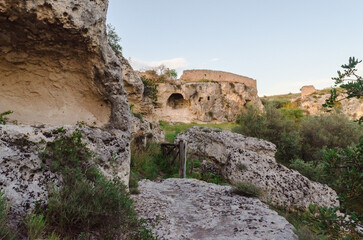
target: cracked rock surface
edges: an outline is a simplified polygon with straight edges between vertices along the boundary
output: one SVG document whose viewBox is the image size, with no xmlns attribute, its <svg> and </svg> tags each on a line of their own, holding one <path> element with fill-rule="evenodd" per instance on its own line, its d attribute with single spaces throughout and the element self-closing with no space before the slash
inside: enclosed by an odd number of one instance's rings
<svg viewBox="0 0 363 240">
<path fill-rule="evenodd" d="M 140 217 L 145 218 L 149 226 L 153 226 L 153 233 L 161 239 L 179 240 L 184 239 L 213 240 L 244 240 L 265 240 L 298 239 L 293 231 L 293 226 L 266 205 L 256 198 L 248 198 L 231 193 L 231 187 L 217 185 L 193 179 L 172 179 L 167 179 L 162 182 L 154 182 L 147 180 L 143 180 L 139 182 L 139 189 L 141 193 L 132 197 L 136 200 L 136 209 Z"/>
<path fill-rule="evenodd" d="M 49 189 L 53 186 L 59 186 L 61 183 L 61 177 L 49 170 L 42 161 L 40 157 L 46 143 L 54 141 L 55 138 L 60 136 L 59 127 L 30 126 L 6 125 L 0 125 L 0 189 L 4 191 L 12 205 L 10 215 L 13 225 L 16 225 L 27 212 L 34 208 L 35 202 L 42 204 L 46 203 Z M 96 163 L 99 168 L 107 177 L 111 178 L 118 177 L 128 186 L 130 162 L 128 156 L 124 154 L 129 148 L 129 143 L 119 132 L 111 133 L 97 128 L 93 128 L 85 126 L 78 127 L 74 126 L 62 126 L 66 136 L 71 135 L 78 128 L 83 136 L 82 142 L 87 143 L 87 148 L 94 152 L 95 156 L 91 163 Z"/>
<path fill-rule="evenodd" d="M 336 192 L 327 185 L 312 181 L 302 175 L 297 171 L 288 168 L 276 162 L 274 157 L 276 150 L 275 145 L 267 141 L 250 137 L 224 130 L 202 127 L 192 127 L 177 136 L 175 142 L 182 140 L 186 141 L 188 145 L 188 154 L 210 161 L 215 167 L 220 169 L 222 176 L 233 184 L 240 182 L 246 182 L 258 186 L 267 192 L 264 201 L 286 208 L 299 209 L 304 209 L 308 208 L 309 204 L 316 204 L 319 206 L 332 207 L 339 206 Z"/>
</svg>

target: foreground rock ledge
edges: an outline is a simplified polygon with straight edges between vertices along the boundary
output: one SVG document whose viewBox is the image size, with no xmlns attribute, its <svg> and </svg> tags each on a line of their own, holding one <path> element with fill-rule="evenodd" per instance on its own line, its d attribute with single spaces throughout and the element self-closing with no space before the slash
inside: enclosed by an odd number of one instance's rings
<svg viewBox="0 0 363 240">
<path fill-rule="evenodd" d="M 192 127 L 177 136 L 175 142 L 182 140 L 188 142 L 188 154 L 195 155 L 196 159 L 200 158 L 210 161 L 230 183 L 247 182 L 264 189 L 267 193 L 264 200 L 274 205 L 286 208 L 299 209 L 306 209 L 311 204 L 316 204 L 319 206 L 332 207 L 339 206 L 336 192 L 327 185 L 312 181 L 302 175 L 298 172 L 288 168 L 276 162 L 274 157 L 276 150 L 275 145 L 264 140 L 250 137 L 246 137 L 240 134 L 224 131 L 217 129 L 201 127 Z"/>
<path fill-rule="evenodd" d="M 249 198 L 236 195 L 231 193 L 231 187 L 227 186 L 221 186 L 192 179 L 168 179 L 158 183 L 147 180 L 143 180 L 139 182 L 139 189 L 141 193 L 138 195 L 134 195 L 136 209 L 140 217 L 146 219 L 149 226 L 154 225 L 153 229 L 153 233 L 161 239 L 179 240 L 184 239 L 192 239 L 215 240 L 219 239 L 228 240 L 254 239 L 263 240 L 298 239 L 293 231 L 293 226 L 266 205 L 256 198 Z"/>
<path fill-rule="evenodd" d="M 34 208 L 36 202 L 39 204 L 45 204 L 48 196 L 48 191 L 53 186 L 60 186 L 61 177 L 51 171 L 42 162 L 40 156 L 46 143 L 54 141 L 54 139 L 63 135 L 70 136 L 77 128 L 83 136 L 82 142 L 87 143 L 87 147 L 95 154 L 95 158 L 91 160 L 90 164 L 96 164 L 106 177 L 112 178 L 116 177 L 120 179 L 128 186 L 130 164 L 129 159 L 124 153 L 128 151 L 129 145 L 128 139 L 123 136 L 96 128 L 84 126 L 63 126 L 60 132 L 59 127 L 29 126 L 7 125 L 4 126 L 0 125 L 0 189 L 4 191 L 12 205 L 10 216 L 13 226 L 17 225 L 23 216 Z"/>
</svg>

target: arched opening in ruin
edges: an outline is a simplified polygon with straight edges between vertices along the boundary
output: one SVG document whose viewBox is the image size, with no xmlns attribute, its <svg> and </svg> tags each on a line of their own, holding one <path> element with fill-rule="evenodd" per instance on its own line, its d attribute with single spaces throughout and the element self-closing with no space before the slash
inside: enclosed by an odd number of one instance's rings
<svg viewBox="0 0 363 240">
<path fill-rule="evenodd" d="M 179 93 L 172 93 L 168 99 L 167 104 L 167 105 L 172 108 L 175 109 L 179 109 L 184 108 L 188 106 L 188 101 L 184 99 L 183 95 Z"/>
</svg>

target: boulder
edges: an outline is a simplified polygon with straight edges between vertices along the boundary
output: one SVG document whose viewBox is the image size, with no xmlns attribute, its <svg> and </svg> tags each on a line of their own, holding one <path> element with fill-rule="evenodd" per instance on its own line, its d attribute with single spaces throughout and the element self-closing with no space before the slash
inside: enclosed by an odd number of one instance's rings
<svg viewBox="0 0 363 240">
<path fill-rule="evenodd" d="M 47 142 L 52 142 L 56 138 L 63 135 L 70 136 L 78 128 L 83 136 L 82 140 L 86 145 L 96 155 L 90 164 L 96 164 L 106 177 L 120 179 L 127 185 L 129 180 L 130 162 L 127 154 L 129 147 L 129 142 L 123 135 L 119 135 L 119 132 L 113 133 L 96 128 L 92 128 L 87 126 L 74 126 L 52 127 L 36 126 L 6 125 L 0 125 L 0 188 L 3 190 L 10 201 L 12 206 L 10 215 L 13 222 L 18 223 L 24 215 L 34 208 L 36 202 L 40 204 L 46 203 L 49 189 L 53 186 L 59 186 L 61 183 L 61 177 L 49 170 L 42 161 L 40 156 Z"/>
<path fill-rule="evenodd" d="M 295 209 L 306 209 L 311 204 L 316 204 L 319 206 L 332 207 L 339 206 L 336 192 L 326 185 L 312 181 L 302 175 L 298 172 L 288 168 L 276 162 L 274 157 L 276 150 L 275 145 L 267 141 L 242 135 L 228 131 L 204 127 L 192 127 L 177 136 L 175 142 L 182 140 L 186 141 L 188 146 L 187 149 L 189 155 L 193 155 L 201 157 L 214 163 L 220 170 L 223 177 L 233 184 L 241 182 L 247 182 L 257 186 L 265 190 L 266 194 L 263 200 L 277 206 Z"/>
<path fill-rule="evenodd" d="M 140 195 L 132 195 L 135 200 L 135 207 L 140 217 L 145 219 L 148 225 L 159 239 L 180 240 L 184 239 L 207 240 L 223 239 L 226 240 L 238 240 L 242 239 L 257 240 L 279 240 L 281 239 L 292 240 L 297 238 L 293 231 L 293 226 L 266 205 L 256 198 L 248 198 L 231 193 L 231 187 L 217 185 L 193 179 L 167 179 L 162 182 L 154 182 L 147 180 L 143 180 L 139 182 Z"/>
</svg>

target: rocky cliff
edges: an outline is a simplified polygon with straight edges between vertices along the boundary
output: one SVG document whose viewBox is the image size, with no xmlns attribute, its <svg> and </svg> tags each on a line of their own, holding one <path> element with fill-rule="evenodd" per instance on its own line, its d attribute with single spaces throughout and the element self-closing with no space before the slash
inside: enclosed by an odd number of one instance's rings
<svg viewBox="0 0 363 240">
<path fill-rule="evenodd" d="M 35 0 L 31 1 L 8 0 L 0 2 L 0 113 L 10 110 L 15 112 L 9 116 L 11 121 L 20 125 L 11 124 L 0 127 L 0 186 L 12 203 L 12 215 L 17 222 L 30 209 L 34 207 L 35 201 L 43 202 L 47 200 L 49 185 L 57 185 L 62 179 L 45 168 L 40 158 L 42 144 L 53 141 L 58 134 L 56 129 L 64 129 L 68 135 L 79 128 L 89 149 L 97 154 L 97 161 L 93 162 L 108 178 L 118 178 L 128 185 L 130 166 L 130 118 L 129 107 L 122 79 L 121 63 L 107 42 L 105 22 L 108 4 L 108 0 L 70 0 Z M 82 126 L 76 127 L 78 121 Z"/>
<path fill-rule="evenodd" d="M 0 112 L 13 109 L 14 113 L 11 118 L 26 124 L 37 124 L 37 123 L 58 125 L 65 124 L 74 124 L 78 121 L 83 121 L 91 125 L 98 126 L 110 125 L 127 132 L 128 124 L 128 106 L 121 78 L 121 64 L 107 43 L 107 38 L 105 32 L 105 24 L 108 1 L 78 1 L 54 0 L 48 1 L 38 0 L 30 1 L 8 0 L 0 2 L 0 75 Z"/>
<path fill-rule="evenodd" d="M 252 103 L 257 104 L 261 109 L 263 107 L 259 98 L 257 95 L 256 80 L 230 73 L 208 70 L 186 70 L 179 80 L 170 79 L 166 76 L 161 82 L 160 79 L 152 79 L 153 75 L 151 75 L 147 72 L 139 72 L 135 73 L 125 58 L 123 59 L 124 75 L 126 82 L 126 89 L 129 101 L 133 106 L 133 112 L 142 114 L 144 118 L 150 121 L 156 121 L 161 120 L 173 122 L 224 122 L 235 121 L 238 115 L 245 109 L 246 105 Z M 156 88 L 155 96 L 149 96 L 146 88 L 141 77 L 146 79 L 151 77 L 152 87 Z"/>
</svg>

